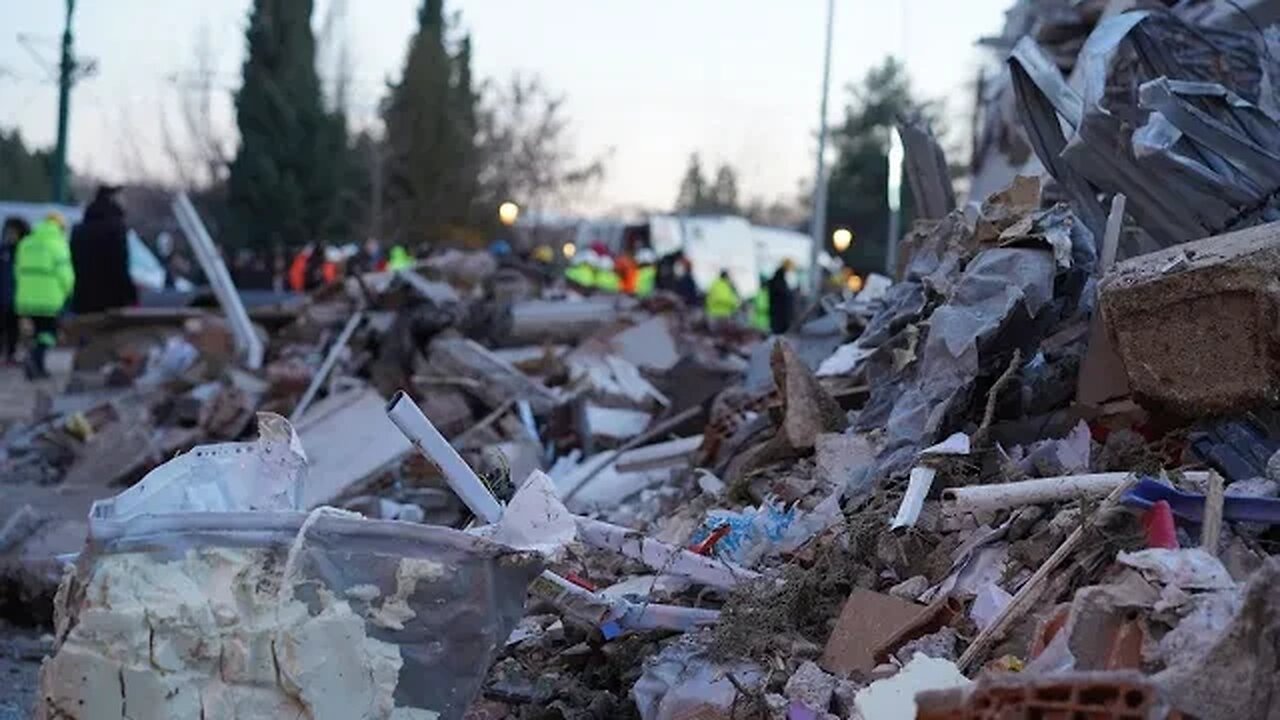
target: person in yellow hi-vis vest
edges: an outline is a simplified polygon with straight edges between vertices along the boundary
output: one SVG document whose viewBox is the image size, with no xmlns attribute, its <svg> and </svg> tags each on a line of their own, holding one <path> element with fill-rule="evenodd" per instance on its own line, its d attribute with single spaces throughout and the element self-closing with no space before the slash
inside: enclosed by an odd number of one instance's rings
<svg viewBox="0 0 1280 720">
<path fill-rule="evenodd" d="M 26 359 L 26 374 L 30 380 L 49 376 L 44 362 L 48 349 L 55 345 L 58 326 L 58 318 L 73 292 L 75 280 L 69 243 L 65 229 L 65 221 L 59 213 L 51 213 L 18 243 L 14 262 L 15 308 L 18 315 L 32 319 L 35 331 L 35 344 Z"/>
<path fill-rule="evenodd" d="M 636 253 L 636 260 L 639 266 L 637 273 L 635 293 L 636 297 L 645 297 L 653 293 L 655 288 L 657 275 L 656 256 L 652 250 L 645 248 Z"/>
<path fill-rule="evenodd" d="M 387 263 L 387 269 L 392 271 L 404 269 L 411 269 L 416 266 L 416 261 L 402 245 L 396 245 L 391 248 Z"/>
<path fill-rule="evenodd" d="M 729 319 L 736 313 L 741 303 L 737 290 L 733 285 L 726 270 L 722 270 L 718 278 L 713 281 L 708 289 L 704 305 L 706 314 L 709 321 L 717 322 Z"/>
<path fill-rule="evenodd" d="M 570 265 L 565 269 L 564 274 L 565 278 L 571 283 L 583 289 L 589 289 L 594 287 L 594 270 L 585 257 Z"/>
<path fill-rule="evenodd" d="M 756 294 L 753 299 L 752 320 L 752 326 L 766 333 L 770 332 L 770 300 L 767 288 L 767 278 L 762 276 L 760 280 L 760 286 Z"/>
<path fill-rule="evenodd" d="M 621 281 L 619 275 L 615 272 L 613 259 L 606 255 L 597 255 L 595 262 L 594 284 L 597 289 L 605 292 L 618 293 L 621 289 Z"/>
</svg>

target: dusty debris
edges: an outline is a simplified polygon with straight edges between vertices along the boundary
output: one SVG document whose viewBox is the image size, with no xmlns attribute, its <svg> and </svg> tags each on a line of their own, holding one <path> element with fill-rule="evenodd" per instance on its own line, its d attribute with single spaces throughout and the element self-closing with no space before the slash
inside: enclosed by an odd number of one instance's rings
<svg viewBox="0 0 1280 720">
<path fill-rule="evenodd" d="M 1101 295 L 1103 314 L 1134 393 L 1188 416 L 1241 410 L 1275 401 L 1280 383 L 1270 348 L 1276 341 L 1267 319 L 1277 312 L 1270 281 L 1280 263 L 1280 224 L 1269 224 L 1197 241 L 1123 261 L 1104 279 Z M 1175 252 L 1189 258 L 1177 272 L 1167 272 L 1162 269 Z M 1217 359 L 1208 366 L 1198 361 L 1208 353 Z"/>
<path fill-rule="evenodd" d="M 1010 713 L 1172 711 L 1206 717 L 1264 717 L 1275 663 L 1265 587 L 1273 583 L 1280 427 L 1272 359 L 1276 166 L 1278 32 L 1229 26 L 1188 2 L 1171 10 L 1020 0 L 992 45 L 1010 57 L 1006 74 L 985 79 L 971 198 L 957 210 L 939 147 L 922 124 L 902 119 L 909 174 L 921 217 L 900 244 L 892 278 L 859 270 L 863 291 L 822 296 L 785 338 L 717 326 L 666 292 L 642 299 L 565 283 L 557 266 L 534 266 L 525 253 L 431 252 L 413 269 L 356 276 L 269 311 L 244 307 L 210 255 L 221 311 L 128 309 L 100 320 L 76 319 L 74 371 L 50 398 L 13 413 L 0 441 L 0 481 L 11 506 L 0 507 L 0 607 L 7 619 L 46 623 L 63 558 L 80 557 L 58 600 L 58 636 L 40 705 L 72 718 L 95 700 L 130 713 L 145 704 L 170 717 L 308 713 L 317 717 L 832 717 L 917 717 L 943 717 L 997 707 Z M 298 449 L 267 422 L 274 443 L 240 444 L 256 411 L 296 414 Z"/>
</svg>

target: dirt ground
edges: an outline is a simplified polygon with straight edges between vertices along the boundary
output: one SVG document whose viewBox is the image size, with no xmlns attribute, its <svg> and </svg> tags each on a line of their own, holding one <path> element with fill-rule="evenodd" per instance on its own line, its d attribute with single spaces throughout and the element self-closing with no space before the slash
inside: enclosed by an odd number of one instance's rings
<svg viewBox="0 0 1280 720">
<path fill-rule="evenodd" d="M 41 660 L 51 649 L 52 637 L 36 629 L 15 627 L 0 621 L 0 720 L 27 720 L 32 717 L 32 711 L 36 698 L 38 686 L 37 679 Z"/>
</svg>

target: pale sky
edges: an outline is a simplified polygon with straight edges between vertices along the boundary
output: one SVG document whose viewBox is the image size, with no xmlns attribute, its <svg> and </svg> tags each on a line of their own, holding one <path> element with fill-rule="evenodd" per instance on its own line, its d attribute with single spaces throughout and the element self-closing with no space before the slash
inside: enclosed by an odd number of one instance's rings
<svg viewBox="0 0 1280 720">
<path fill-rule="evenodd" d="M 535 73 L 566 97 L 576 145 L 585 156 L 611 151 L 606 181 L 589 204 L 596 208 L 641 205 L 664 209 L 672 204 L 689 152 L 700 151 L 706 166 L 727 161 L 739 169 L 742 198 L 794 196 L 798 179 L 812 177 L 819 108 L 825 3 L 819 0 L 452 0 L 445 7 L 459 11 L 473 38 L 473 69 L 477 78 L 506 79 L 514 72 Z M 98 71 L 73 92 L 70 155 L 75 170 L 128 182 L 140 171 L 161 177 L 172 176 L 162 145 L 161 116 L 179 126 L 175 74 L 191 77 L 201 28 L 207 28 L 222 92 L 217 93 L 210 121 L 234 140 L 234 118 L 229 92 L 238 84 L 249 0 L 78 0 L 74 26 L 78 54 L 97 60 Z M 974 77 L 988 54 L 973 45 L 979 37 L 998 33 L 1009 0 L 836 0 L 829 119 L 837 120 L 848 97 L 845 87 L 891 53 L 904 57 L 918 95 L 946 100 L 952 126 L 966 127 Z M 0 0 L 0 16 L 5 18 L 0 45 L 0 127 L 19 127 L 29 143 L 52 145 L 56 129 L 56 86 L 16 34 L 25 33 L 38 54 L 55 64 L 64 6 L 59 0 Z M 398 76 L 420 0 L 358 0 L 348 3 L 346 30 L 354 66 L 353 111 L 369 122 L 387 79 Z M 331 1 L 317 0 L 316 26 Z"/>
</svg>

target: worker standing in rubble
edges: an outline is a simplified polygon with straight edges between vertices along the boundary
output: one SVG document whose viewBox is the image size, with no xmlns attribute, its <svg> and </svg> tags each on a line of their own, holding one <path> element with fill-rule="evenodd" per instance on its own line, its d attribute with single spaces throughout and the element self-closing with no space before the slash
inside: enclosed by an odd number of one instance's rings
<svg viewBox="0 0 1280 720">
<path fill-rule="evenodd" d="M 657 271 L 655 263 L 656 257 L 653 251 L 648 248 L 643 248 L 635 254 L 637 263 L 635 295 L 639 297 L 647 297 L 653 293 L 655 286 Z"/>
<path fill-rule="evenodd" d="M 719 323 L 729 320 L 737 311 L 741 303 L 738 293 L 731 280 L 727 270 L 722 270 L 717 278 L 708 289 L 705 304 L 705 310 L 708 320 L 713 323 Z"/>
<path fill-rule="evenodd" d="M 15 291 L 14 260 L 18 243 L 31 232 L 31 227 L 24 219 L 15 216 L 6 218 L 0 238 L 0 351 L 4 362 L 8 364 L 13 362 L 19 337 L 19 324 L 14 302 Z"/>
<path fill-rule="evenodd" d="M 132 306 L 138 304 L 138 292 L 129 271 L 128 230 L 123 209 L 115 197 L 120 187 L 104 185 L 98 188 L 94 198 L 85 209 L 83 219 L 71 232 L 70 249 L 74 273 L 78 280 L 69 306 L 72 311 L 79 314 L 96 313 L 112 309 Z"/>
<path fill-rule="evenodd" d="M 387 269 L 392 271 L 412 269 L 417 263 L 404 246 L 398 244 L 391 248 L 386 265 Z"/>
<path fill-rule="evenodd" d="M 688 258 L 681 254 L 678 258 L 674 268 L 675 278 L 675 293 L 683 299 L 686 304 L 692 307 L 697 305 L 699 298 L 699 292 L 692 274 L 692 266 Z"/>
<path fill-rule="evenodd" d="M 587 253 L 583 253 L 578 256 L 577 261 L 570 265 L 564 272 L 566 280 L 582 289 L 591 289 L 594 285 L 594 270 Z"/>
<path fill-rule="evenodd" d="M 630 252 L 624 251 L 614 260 L 613 269 L 618 278 L 620 291 L 633 296 L 636 292 L 638 268 L 638 264 Z"/>
<path fill-rule="evenodd" d="M 784 334 L 790 328 L 794 313 L 794 295 L 788 279 L 788 274 L 794 270 L 795 264 L 792 259 L 787 258 L 781 264 L 767 284 L 769 324 L 772 334 Z"/>
<path fill-rule="evenodd" d="M 15 305 L 17 313 L 32 320 L 35 330 L 35 342 L 26 359 L 26 373 L 29 380 L 48 376 L 45 360 L 48 349 L 55 345 L 58 319 L 74 290 L 75 277 L 64 218 L 58 213 L 51 213 L 31 231 L 18 245 L 14 261 Z"/>
<path fill-rule="evenodd" d="M 752 326 L 763 332 L 770 332 L 771 328 L 770 313 L 770 303 L 768 287 L 769 279 L 762 274 L 759 278 L 759 288 L 753 299 L 752 316 Z"/>
<path fill-rule="evenodd" d="M 311 256 L 315 251 L 314 244 L 308 243 L 297 252 L 291 260 L 288 272 L 288 285 L 293 292 L 303 293 L 306 289 L 307 269 Z"/>
<path fill-rule="evenodd" d="M 596 251 L 595 258 L 594 286 L 601 291 L 615 293 L 619 292 L 621 288 L 621 281 L 615 270 L 614 262 L 609 255 Z"/>
</svg>

